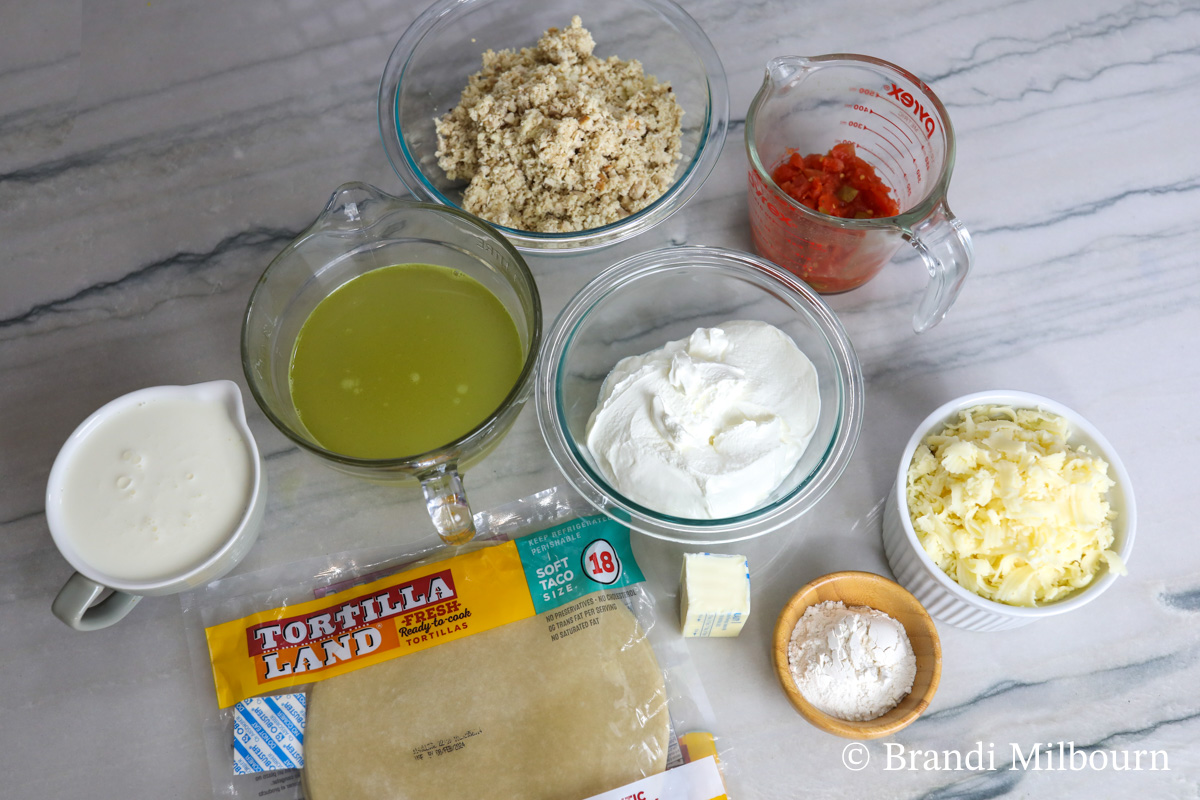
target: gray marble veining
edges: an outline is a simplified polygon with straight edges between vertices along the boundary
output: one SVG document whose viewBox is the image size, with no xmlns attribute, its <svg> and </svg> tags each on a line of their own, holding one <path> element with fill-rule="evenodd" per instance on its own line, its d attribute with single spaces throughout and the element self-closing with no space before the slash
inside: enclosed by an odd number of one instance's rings
<svg viewBox="0 0 1200 800">
<path fill-rule="evenodd" d="M 731 93 L 731 131 L 714 173 L 690 204 L 655 230 L 607 251 L 571 258 L 531 258 L 549 320 L 589 277 L 627 254 L 670 244 L 695 243 L 749 249 L 742 123 L 768 56 L 858 51 L 898 63 L 927 81 L 949 109 L 959 144 L 950 202 L 975 239 L 976 267 L 946 321 L 918 338 L 908 323 L 925 271 L 911 251 L 860 290 L 827 298 L 853 338 L 867 381 L 867 409 L 860 444 L 843 479 L 814 510 L 778 534 L 724 548 L 751 556 L 755 609 L 741 638 L 688 643 L 715 711 L 734 798 L 1200 798 L 1200 548 L 1194 543 L 1200 317 L 1200 6 L 1192 2 L 911 0 L 895 3 L 684 0 L 724 60 Z M 338 184 L 359 179 L 402 194 L 378 140 L 375 92 L 390 50 L 423 2 L 55 0 L 0 8 L 0 632 L 0 797 L 205 797 L 212 791 L 178 599 L 148 599 L 122 624 L 100 633 L 76 634 L 51 617 L 48 606 L 71 570 L 53 547 L 42 512 L 45 481 L 59 444 L 89 412 L 111 398 L 141 386 L 228 377 L 242 382 L 237 335 L 249 290 L 274 253 L 309 223 Z M 865 745 L 871 763 L 859 771 L 844 765 L 846 743 L 809 727 L 787 704 L 769 664 L 774 616 L 795 589 L 823 572 L 854 567 L 888 574 L 879 537 L 880 504 L 913 425 L 951 396 L 989 388 L 1017 388 L 1054 397 L 1090 419 L 1119 450 L 1136 486 L 1140 516 L 1130 575 L 1081 611 L 1014 631 L 976 635 L 940 625 L 945 661 L 941 687 L 926 716 L 894 738 Z M 433 537 L 418 498 L 337 475 L 299 452 L 250 403 L 251 424 L 267 457 L 272 493 L 264 535 L 239 572 L 329 552 Z M 477 508 L 498 505 L 560 482 L 529 408 L 499 449 L 466 477 Z M 662 603 L 674 603 L 680 547 L 638 538 L 635 545 Z M 1073 769 L 1057 759 L 1059 742 L 1090 753 L 1165 752 L 1153 769 Z M 994 754 L 994 770 L 945 769 L 949 752 L 978 747 Z M 1056 755 L 1050 767 L 1019 764 L 1035 745 Z"/>
</svg>

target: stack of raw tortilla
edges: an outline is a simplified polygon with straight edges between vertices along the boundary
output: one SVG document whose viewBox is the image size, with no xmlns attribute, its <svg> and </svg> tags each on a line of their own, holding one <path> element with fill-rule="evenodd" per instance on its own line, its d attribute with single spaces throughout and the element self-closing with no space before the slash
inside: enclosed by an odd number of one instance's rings
<svg viewBox="0 0 1200 800">
<path fill-rule="evenodd" d="M 305 792 L 308 800 L 364 800 L 518 798 L 533 800 L 581 800 L 665 769 L 669 727 L 663 676 L 648 640 L 632 614 L 620 601 L 609 601 L 590 624 L 552 641 L 547 615 L 539 615 L 317 683 L 311 690 L 305 736 Z"/>
</svg>

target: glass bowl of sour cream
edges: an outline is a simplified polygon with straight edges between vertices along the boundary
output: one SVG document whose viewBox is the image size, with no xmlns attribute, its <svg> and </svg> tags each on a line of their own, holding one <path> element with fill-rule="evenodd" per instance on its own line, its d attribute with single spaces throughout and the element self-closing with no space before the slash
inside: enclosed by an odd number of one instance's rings
<svg viewBox="0 0 1200 800">
<path fill-rule="evenodd" d="M 656 250 L 627 258 L 593 279 L 565 306 L 548 338 L 536 382 L 536 410 L 549 451 L 568 482 L 598 509 L 647 535 L 676 542 L 708 544 L 737 541 L 765 534 L 791 522 L 818 502 L 842 474 L 857 442 L 863 415 L 864 385 L 859 361 L 841 323 L 815 291 L 783 269 L 752 254 L 720 248 L 691 246 Z M 778 338 L 770 328 L 784 335 L 803 356 L 769 343 Z M 623 406 L 632 413 L 606 414 Z"/>
</svg>

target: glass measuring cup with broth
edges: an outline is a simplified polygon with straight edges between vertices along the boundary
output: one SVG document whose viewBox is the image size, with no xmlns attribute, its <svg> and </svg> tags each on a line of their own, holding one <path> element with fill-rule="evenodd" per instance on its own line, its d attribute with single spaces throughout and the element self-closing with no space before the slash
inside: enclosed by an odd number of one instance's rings
<svg viewBox="0 0 1200 800">
<path fill-rule="evenodd" d="M 798 275 L 820 293 L 836 293 L 859 287 L 879 272 L 906 240 L 924 257 L 930 279 L 912 323 L 918 333 L 938 324 L 957 297 L 972 263 L 973 251 L 968 231 L 950 210 L 945 198 L 955 159 L 954 134 L 944 105 L 923 82 L 899 66 L 867 56 L 836 54 L 809 58 L 794 56 L 775 58 L 767 64 L 764 82 L 748 110 L 745 133 L 749 167 L 749 209 L 753 241 L 760 254 Z M 783 191 L 773 177 L 778 167 L 795 155 L 824 154 L 847 143 L 889 189 L 899 213 L 875 218 L 844 218 L 815 211 Z"/>
<path fill-rule="evenodd" d="M 521 255 L 489 226 L 456 209 L 401 200 L 366 184 L 352 183 L 339 187 L 316 222 L 273 260 L 252 294 L 243 325 L 242 362 L 252 393 L 270 420 L 293 441 L 338 470 L 375 481 L 420 485 L 439 536 L 451 543 L 467 542 L 475 532 L 460 472 L 486 454 L 510 428 L 529 393 L 542 325 L 538 289 Z"/>
</svg>

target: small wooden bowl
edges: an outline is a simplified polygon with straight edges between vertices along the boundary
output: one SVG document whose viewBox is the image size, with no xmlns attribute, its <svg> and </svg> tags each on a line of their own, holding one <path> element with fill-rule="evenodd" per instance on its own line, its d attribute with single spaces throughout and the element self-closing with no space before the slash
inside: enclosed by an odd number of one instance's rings
<svg viewBox="0 0 1200 800">
<path fill-rule="evenodd" d="M 873 739 L 891 735 L 912 723 L 929 705 L 939 684 L 941 669 L 941 648 L 936 628 L 930 616 L 912 594 L 893 581 L 871 573 L 855 571 L 845 571 L 825 575 L 809 583 L 793 596 L 779 614 L 774 633 L 774 659 L 777 676 L 792 705 L 813 725 L 827 732 L 851 739 Z M 795 625 L 809 607 L 827 601 L 840 601 L 847 606 L 866 606 L 886 613 L 903 625 L 914 651 L 917 670 L 912 690 L 897 706 L 879 717 L 865 721 L 844 720 L 822 712 L 807 701 L 795 685 L 789 665 L 788 649 Z"/>
</svg>

